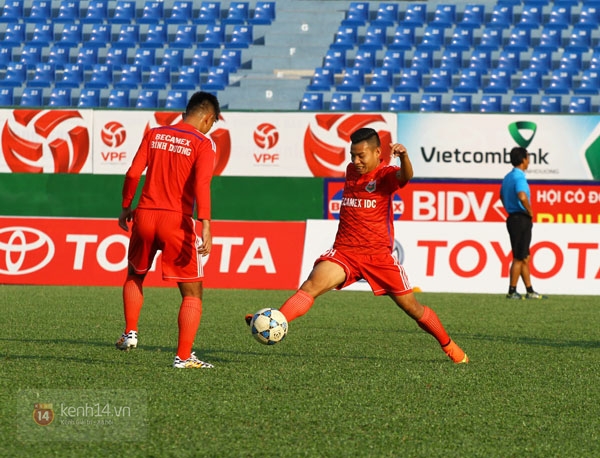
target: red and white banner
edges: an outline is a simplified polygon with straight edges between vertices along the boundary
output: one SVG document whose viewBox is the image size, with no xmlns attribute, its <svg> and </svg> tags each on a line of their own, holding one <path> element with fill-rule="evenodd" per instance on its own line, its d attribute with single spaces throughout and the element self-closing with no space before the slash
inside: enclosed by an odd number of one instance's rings
<svg viewBox="0 0 600 458">
<path fill-rule="evenodd" d="M 449 292 L 505 294 L 508 288 L 510 266 L 512 258 L 508 234 L 504 223 L 473 224 L 464 222 L 420 222 L 398 221 L 394 224 L 395 240 L 394 253 L 405 267 L 412 285 L 426 292 Z M 600 244 L 597 225 L 585 224 L 574 226 L 570 224 L 534 224 L 530 267 L 534 288 L 544 294 L 591 295 L 600 293 Z M 337 228 L 337 220 L 308 220 L 307 225 L 301 275 L 301 280 L 307 277 L 317 257 L 332 246 Z M 350 290 L 370 290 L 368 284 L 361 282 L 351 286 Z M 525 291 L 521 280 L 517 290 Z"/>
<path fill-rule="evenodd" d="M 101 286 L 121 286 L 126 274 L 127 261 L 126 257 L 129 235 L 118 227 L 116 219 L 50 218 L 26 218 L 0 217 L 0 284 L 78 285 Z M 297 287 L 305 228 L 305 222 L 265 222 L 213 221 L 211 228 L 213 232 L 213 248 L 211 254 L 204 258 L 205 277 L 204 286 L 211 288 L 272 289 L 293 289 Z M 174 286 L 172 282 L 162 281 L 159 255 L 152 271 L 148 274 L 145 286 Z"/>
</svg>

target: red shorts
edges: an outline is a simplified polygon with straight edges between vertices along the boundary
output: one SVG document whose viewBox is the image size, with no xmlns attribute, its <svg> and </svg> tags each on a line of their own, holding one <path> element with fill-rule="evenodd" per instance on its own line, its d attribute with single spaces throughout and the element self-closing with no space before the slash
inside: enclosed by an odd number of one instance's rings
<svg viewBox="0 0 600 458">
<path fill-rule="evenodd" d="M 330 249 L 319 257 L 314 264 L 323 261 L 335 262 L 343 268 L 346 274 L 346 280 L 335 288 L 339 290 L 356 282 L 363 279 L 367 281 L 373 291 L 374 295 L 382 295 L 386 294 L 399 295 L 409 294 L 413 291 L 403 267 L 391 253 L 369 255 L 345 254 L 335 249 Z"/>
<path fill-rule="evenodd" d="M 195 233 L 195 219 L 176 212 L 160 210 L 138 209 L 134 211 L 132 230 L 128 252 L 128 262 L 137 274 L 146 274 L 150 269 L 158 250 L 162 250 L 161 263 L 163 279 L 181 282 L 189 282 L 198 281 L 204 276 L 201 258 L 197 251 L 197 247 L 202 243 L 202 238 Z"/>
</svg>

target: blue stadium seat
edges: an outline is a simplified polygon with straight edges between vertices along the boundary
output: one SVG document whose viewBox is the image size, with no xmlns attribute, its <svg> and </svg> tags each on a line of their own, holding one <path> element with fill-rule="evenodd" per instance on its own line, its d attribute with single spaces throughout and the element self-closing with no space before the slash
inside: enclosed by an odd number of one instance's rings
<svg viewBox="0 0 600 458">
<path fill-rule="evenodd" d="M 275 20 L 276 16 L 276 1 L 257 1 L 254 9 L 249 21 L 250 24 L 261 25 L 269 25 Z"/>
<path fill-rule="evenodd" d="M 316 67 L 310 81 L 310 82 L 306 89 L 309 91 L 329 91 L 334 84 L 334 73 L 331 68 L 323 67 Z"/>
<path fill-rule="evenodd" d="M 578 52 L 573 52 L 565 50 L 561 56 L 559 60 L 559 70 L 565 71 L 573 74 L 577 74 L 582 68 L 583 64 L 583 60 L 582 53 Z"/>
<path fill-rule="evenodd" d="M 411 50 L 415 44 L 415 26 L 407 26 L 401 25 L 395 28 L 391 43 L 388 44 L 387 48 L 393 50 Z"/>
<path fill-rule="evenodd" d="M 480 28 L 484 22 L 485 10 L 485 6 L 482 4 L 466 4 L 464 8 L 461 20 L 457 24 L 464 27 Z"/>
<path fill-rule="evenodd" d="M 381 27 L 386 27 L 393 26 L 398 23 L 399 19 L 399 2 L 380 2 L 377 9 L 375 14 L 375 18 L 370 21 L 370 24 Z"/>
<path fill-rule="evenodd" d="M 253 42 L 253 25 L 237 24 L 232 27 L 231 39 L 225 43 L 225 48 L 248 48 Z"/>
<path fill-rule="evenodd" d="M 54 65 L 55 68 L 63 68 L 65 64 L 69 63 L 70 59 L 70 50 L 71 48 L 55 45 L 50 48 L 48 52 L 47 63 Z"/>
<path fill-rule="evenodd" d="M 225 68 L 214 66 L 209 68 L 206 81 L 200 85 L 203 91 L 215 91 L 224 90 L 229 84 L 229 73 Z"/>
<path fill-rule="evenodd" d="M 550 11 L 548 20 L 545 24 L 545 27 L 555 28 L 562 29 L 568 29 L 571 25 L 571 11 L 572 5 L 568 4 L 555 3 Z"/>
<path fill-rule="evenodd" d="M 423 87 L 423 91 L 427 93 L 435 92 L 436 93 L 445 93 L 449 91 L 452 85 L 452 74 L 449 70 L 441 68 L 433 68 L 429 77 L 429 82 Z"/>
<path fill-rule="evenodd" d="M 71 88 L 57 88 L 55 87 L 50 90 L 49 100 L 48 105 L 52 107 L 72 107 Z"/>
<path fill-rule="evenodd" d="M 0 46 L 0 67 L 1 69 L 5 69 L 8 64 L 8 63 L 12 62 L 12 52 L 13 48 L 11 47 Z"/>
<path fill-rule="evenodd" d="M 143 71 L 149 70 L 152 66 L 156 65 L 156 50 L 152 48 L 136 48 L 133 60 L 133 64 L 141 67 Z"/>
<path fill-rule="evenodd" d="M 164 1 L 146 1 L 142 9 L 142 13 L 141 17 L 137 19 L 137 23 L 144 24 L 157 24 L 162 22 L 164 18 Z"/>
<path fill-rule="evenodd" d="M 411 94 L 406 94 L 394 92 L 390 96 L 390 100 L 388 108 L 391 111 L 397 112 L 402 111 L 411 111 Z"/>
<path fill-rule="evenodd" d="M 559 96 L 542 95 L 540 99 L 540 103 L 539 108 L 540 113 L 560 113 L 562 110 L 562 104 L 561 97 Z"/>
<path fill-rule="evenodd" d="M 509 105 L 509 112 L 514 113 L 530 113 L 532 110 L 532 100 L 531 96 L 527 95 L 515 95 L 511 97 Z"/>
<path fill-rule="evenodd" d="M 393 74 L 392 70 L 386 68 L 380 67 L 375 67 L 373 71 L 370 82 L 365 86 L 365 92 L 389 92 L 393 85 Z"/>
<path fill-rule="evenodd" d="M 235 49 L 226 49 L 221 52 L 220 58 L 219 56 L 218 66 L 222 67 L 228 70 L 229 73 L 236 73 L 242 64 L 242 51 Z"/>
<path fill-rule="evenodd" d="M 192 8 L 192 1 L 185 1 L 175 0 L 172 5 L 172 7 L 166 17 L 164 21 L 168 24 L 186 24 L 193 17 Z"/>
<path fill-rule="evenodd" d="M 386 45 L 387 40 L 386 35 L 387 26 L 375 25 L 369 25 L 366 29 L 363 41 L 359 43 L 361 49 L 379 50 L 383 49 Z"/>
<path fill-rule="evenodd" d="M 0 17 L 0 23 L 14 23 L 19 22 L 23 18 L 24 14 L 24 2 L 19 0 L 9 0 L 4 3 Z"/>
<path fill-rule="evenodd" d="M 80 4 L 79 0 L 61 0 L 59 6 L 57 16 L 51 20 L 57 23 L 66 23 L 73 24 L 80 19 Z"/>
<path fill-rule="evenodd" d="M 336 73 L 340 73 L 347 65 L 346 53 L 342 50 L 338 50 L 329 48 L 326 53 L 323 60 L 323 67 L 332 69 Z"/>
<path fill-rule="evenodd" d="M 427 3 L 409 3 L 406 9 L 401 23 L 406 26 L 413 26 L 420 27 L 424 25 L 427 21 Z"/>
<path fill-rule="evenodd" d="M 81 90 L 78 98 L 77 107 L 82 108 L 94 108 L 100 106 L 100 89 L 86 89 Z"/>
<path fill-rule="evenodd" d="M 499 55 L 498 60 L 496 67 L 507 70 L 514 74 L 515 73 L 520 70 L 520 51 L 502 50 Z"/>
<path fill-rule="evenodd" d="M 81 22 L 86 23 L 105 23 L 108 19 L 108 0 L 90 0 L 84 14 L 81 18 Z"/>
<path fill-rule="evenodd" d="M 21 23 L 12 22 L 7 24 L 2 41 L 2 46 L 9 46 L 18 47 L 22 45 L 25 41 L 26 35 L 26 28 L 25 24 Z"/>
<path fill-rule="evenodd" d="M 442 111 L 442 94 L 424 94 L 421 99 L 419 111 L 424 112 L 438 112 Z"/>
<path fill-rule="evenodd" d="M 24 46 L 21 51 L 20 62 L 24 65 L 29 69 L 34 68 L 38 63 L 42 62 L 41 52 L 41 48 L 34 46 Z"/>
<path fill-rule="evenodd" d="M 11 88 L 0 88 L 0 106 L 6 107 L 14 105 L 14 90 L 11 86 Z"/>
<path fill-rule="evenodd" d="M 504 29 L 512 27 L 514 22 L 514 18 L 513 5 L 501 3 L 498 3 L 493 6 L 489 22 L 486 25 L 486 27 L 499 28 Z"/>
<path fill-rule="evenodd" d="M 467 95 L 455 94 L 451 96 L 450 105 L 450 112 L 472 112 L 472 95 Z"/>
<path fill-rule="evenodd" d="M 330 45 L 330 49 L 353 49 L 358 43 L 357 36 L 357 26 L 343 25 L 339 26 L 335 34 L 333 43 Z"/>
<path fill-rule="evenodd" d="M 590 113 L 592 108 L 591 101 L 591 96 L 572 96 L 569 102 L 568 109 L 568 113 Z"/>
<path fill-rule="evenodd" d="M 60 34 L 60 39 L 54 44 L 63 47 L 77 47 L 83 42 L 82 27 L 81 23 L 65 23 L 62 30 Z"/>
<path fill-rule="evenodd" d="M 112 85 L 113 79 L 113 70 L 111 65 L 103 64 L 95 64 L 91 70 L 90 79 L 83 84 L 86 89 L 103 89 L 108 88 Z"/>
<path fill-rule="evenodd" d="M 184 50 L 179 48 L 166 48 L 163 54 L 162 59 L 160 64 L 171 67 L 172 69 L 183 65 Z"/>
<path fill-rule="evenodd" d="M 433 26 L 426 26 L 420 39 L 418 43 L 418 47 L 417 49 L 421 50 L 425 49 L 438 50 L 444 45 L 445 37 L 445 28 L 441 27 Z"/>
<path fill-rule="evenodd" d="M 214 56 L 214 49 L 195 48 L 191 61 L 191 65 L 198 68 L 199 72 L 207 72 L 208 68 L 215 65 Z"/>
<path fill-rule="evenodd" d="M 168 43 L 167 25 L 160 23 L 154 23 L 148 25 L 147 31 L 143 39 L 140 41 L 139 46 L 146 48 L 161 48 Z"/>
<path fill-rule="evenodd" d="M 571 29 L 571 33 L 567 44 L 565 47 L 565 51 L 583 53 L 589 51 L 592 45 L 592 29 L 588 28 L 583 28 L 575 26 Z"/>
<path fill-rule="evenodd" d="M 483 94 L 480 103 L 479 107 L 479 111 L 483 113 L 487 112 L 491 112 L 496 113 L 502 112 L 502 95 L 497 95 Z"/>
<path fill-rule="evenodd" d="M 514 94 L 537 94 L 541 92 L 543 88 L 542 79 L 543 73 L 537 70 L 533 69 L 526 69 L 522 72 L 519 84 L 514 90 Z"/>
<path fill-rule="evenodd" d="M 540 71 L 544 73 L 548 72 L 552 67 L 552 52 L 541 49 L 534 48 L 531 54 L 528 67 L 529 69 L 536 70 Z"/>
<path fill-rule="evenodd" d="M 128 48 L 133 48 L 137 47 L 140 40 L 140 36 L 139 25 L 135 24 L 123 24 L 120 29 L 116 40 L 112 44 L 113 47 Z"/>
<path fill-rule="evenodd" d="M 92 47 L 82 46 L 79 50 L 78 55 L 77 53 L 76 63 L 82 66 L 84 71 L 91 69 L 94 65 L 98 63 L 98 47 Z"/>
<path fill-rule="evenodd" d="M 36 23 L 33 32 L 31 39 L 26 43 L 29 45 L 33 45 L 37 46 L 44 47 L 50 46 L 54 41 L 54 28 L 53 24 L 48 23 Z"/>
<path fill-rule="evenodd" d="M 167 89 L 171 82 L 171 74 L 170 67 L 158 65 L 155 65 L 150 68 L 148 75 L 148 80 L 141 84 L 142 89 Z"/>
<path fill-rule="evenodd" d="M 168 45 L 171 47 L 186 48 L 190 48 L 194 46 L 197 42 L 197 36 L 196 32 L 197 30 L 195 25 L 181 24 L 183 25 L 178 25 L 175 34 L 174 39 L 169 41 Z"/>
<path fill-rule="evenodd" d="M 482 32 L 479 41 L 476 45 L 476 49 L 495 51 L 499 49 L 503 43 L 503 34 L 504 29 L 498 28 L 486 27 Z"/>
<path fill-rule="evenodd" d="M 457 84 L 453 90 L 456 93 L 469 93 L 474 94 L 478 92 L 481 88 L 481 74 L 479 70 L 467 68 L 460 71 L 459 80 Z"/>
<path fill-rule="evenodd" d="M 520 51 L 528 51 L 531 46 L 531 29 L 517 27 L 513 27 L 510 32 L 508 43 L 504 47 L 505 50 Z"/>
<path fill-rule="evenodd" d="M 375 112 L 382 111 L 383 107 L 382 100 L 382 94 L 371 94 L 366 93 L 362 95 L 359 107 L 359 111 L 371 111 Z"/>
<path fill-rule="evenodd" d="M 221 5 L 220 1 L 202 1 L 198 10 L 198 14 L 193 19 L 194 24 L 213 24 L 219 22 L 221 17 Z"/>
<path fill-rule="evenodd" d="M 92 46 L 104 48 L 112 41 L 112 26 L 108 24 L 98 23 L 100 24 L 94 24 L 86 41 L 87 46 Z"/>
<path fill-rule="evenodd" d="M 40 63 L 35 66 L 33 74 L 32 79 L 27 82 L 27 87 L 50 87 L 55 79 L 55 68 L 52 64 L 44 63 Z"/>
<path fill-rule="evenodd" d="M 74 64 L 68 63 L 63 68 L 61 76 L 57 79 L 55 83 L 55 87 L 68 88 L 79 88 L 83 84 L 84 80 L 84 71 L 82 66 L 78 64 Z M 58 72 L 57 75 L 58 78 Z"/>
<path fill-rule="evenodd" d="M 401 74 L 400 78 L 399 83 L 394 89 L 395 92 L 405 93 L 408 92 L 418 92 L 421 90 L 422 82 L 422 71 L 418 69 L 404 69 Z"/>
<path fill-rule="evenodd" d="M 541 32 L 539 41 L 535 47 L 535 49 L 550 51 L 554 52 L 558 50 L 562 45 L 562 29 L 552 28 L 548 27 L 544 27 Z"/>
<path fill-rule="evenodd" d="M 130 64 L 126 64 L 121 67 L 120 74 L 116 76 L 113 87 L 117 89 L 137 89 L 141 85 L 142 81 L 142 72 L 141 67 L 136 65 Z"/>
<path fill-rule="evenodd" d="M 440 63 L 440 68 L 446 69 L 450 71 L 454 74 L 458 73 L 463 67 L 462 50 L 456 50 L 447 47 L 442 53 Z"/>
<path fill-rule="evenodd" d="M 588 68 L 591 70 L 600 70 L 600 49 L 595 49 L 592 53 L 587 62 Z"/>
<path fill-rule="evenodd" d="M 489 74 L 489 79 L 488 84 L 484 86 L 483 91 L 484 94 L 504 94 L 508 92 L 511 87 L 511 72 L 501 69 L 492 69 Z"/>
<path fill-rule="evenodd" d="M 389 49 L 384 52 L 384 55 L 382 61 L 382 68 L 386 68 L 390 70 L 394 73 L 399 73 L 404 67 L 404 51 L 398 50 Z"/>
<path fill-rule="evenodd" d="M 551 75 L 548 87 L 544 90 L 545 94 L 554 95 L 569 94 L 571 90 L 572 80 L 572 73 L 566 71 L 558 70 L 552 70 Z"/>
<path fill-rule="evenodd" d="M 600 2 L 595 1 L 590 3 L 583 2 L 577 21 L 573 25 L 577 27 L 595 29 L 599 28 L 600 22 Z"/>
<path fill-rule="evenodd" d="M 188 100 L 187 99 L 187 91 L 181 90 L 172 89 L 168 91 L 165 100 L 165 108 L 169 109 L 178 110 L 183 110 L 186 108 Z"/>
<path fill-rule="evenodd" d="M 224 17 L 221 21 L 224 24 L 244 24 L 248 23 L 249 19 L 249 14 L 250 10 L 249 6 L 249 2 L 245 1 L 231 1 Z"/>
<path fill-rule="evenodd" d="M 491 54 L 492 52 L 491 50 L 484 48 L 476 48 L 472 53 L 469 59 L 468 69 L 478 70 L 482 75 L 487 74 L 492 66 Z"/>
<path fill-rule="evenodd" d="M 110 108 L 130 108 L 130 91 L 127 89 L 111 89 L 108 96 L 107 107 Z"/>
<path fill-rule="evenodd" d="M 346 12 L 346 16 L 342 21 L 342 25 L 363 26 L 368 22 L 369 18 L 369 4 L 368 0 L 363 2 L 351 2 Z"/>
<path fill-rule="evenodd" d="M 113 70 L 119 70 L 127 63 L 128 55 L 128 48 L 109 48 L 106 55 L 105 63 L 112 66 Z"/>
<path fill-rule="evenodd" d="M 177 82 L 172 83 L 171 87 L 178 90 L 197 89 L 200 84 L 200 73 L 198 67 L 189 65 L 185 65 L 180 67 L 177 73 Z"/>
<path fill-rule="evenodd" d="M 542 6 L 538 5 L 534 3 L 535 4 L 525 4 L 523 5 L 519 20 L 515 25 L 520 28 L 536 29 L 540 27 L 542 23 Z"/>
<path fill-rule="evenodd" d="M 158 108 L 158 91 L 154 90 L 141 90 L 138 95 L 136 100 L 135 107 L 143 109 L 154 109 Z"/>
<path fill-rule="evenodd" d="M 356 52 L 353 62 L 353 67 L 361 69 L 364 73 L 368 73 L 372 71 L 376 64 L 376 52 L 375 50 L 359 48 Z"/>
<path fill-rule="evenodd" d="M 450 44 L 445 48 L 450 50 L 465 51 L 470 50 L 473 46 L 473 28 L 465 28 L 458 25 L 454 30 L 451 39 Z"/>
<path fill-rule="evenodd" d="M 336 90 L 340 91 L 351 92 L 359 92 L 363 89 L 364 83 L 364 70 L 359 68 L 353 67 L 347 67 L 344 72 L 341 83 L 336 86 Z"/>
<path fill-rule="evenodd" d="M 410 68 L 414 69 L 418 69 L 425 73 L 430 71 L 433 66 L 434 60 L 434 53 L 437 51 L 430 49 L 417 49 L 413 55 L 410 64 Z"/>
<path fill-rule="evenodd" d="M 330 111 L 352 111 L 352 93 L 334 92 L 336 93 L 332 93 L 329 108 Z"/>
<path fill-rule="evenodd" d="M 128 0 L 117 0 L 110 22 L 113 23 L 130 24 L 136 21 L 136 2 Z"/>
<path fill-rule="evenodd" d="M 324 108 L 323 92 L 305 92 L 302 97 L 300 104 L 300 111 L 322 111 Z"/>
<path fill-rule="evenodd" d="M 597 95 L 600 90 L 600 71 L 587 69 L 582 72 L 580 81 L 578 85 L 573 89 L 574 94 L 579 95 Z"/>
<path fill-rule="evenodd" d="M 433 18 L 429 23 L 430 25 L 448 28 L 454 26 L 456 22 L 456 4 L 440 4 L 436 5 Z"/>
<path fill-rule="evenodd" d="M 197 45 L 204 48 L 212 48 L 216 49 L 220 48 L 225 41 L 225 27 L 220 24 L 208 24 L 205 31 L 204 35 L 201 40 Z"/>
<path fill-rule="evenodd" d="M 20 102 L 20 106 L 25 107 L 43 107 L 43 89 L 41 88 L 25 87 L 22 92 Z"/>
</svg>

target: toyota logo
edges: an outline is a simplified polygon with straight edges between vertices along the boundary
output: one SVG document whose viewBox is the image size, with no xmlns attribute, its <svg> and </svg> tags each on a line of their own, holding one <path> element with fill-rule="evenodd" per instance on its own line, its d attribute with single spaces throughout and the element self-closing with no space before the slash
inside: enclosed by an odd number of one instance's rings
<svg viewBox="0 0 600 458">
<path fill-rule="evenodd" d="M 10 227 L 0 228 L 0 274 L 7 275 L 24 275 L 32 273 L 42 269 L 52 260 L 55 252 L 55 247 L 50 237 L 43 232 L 33 228 L 32 227 Z"/>
</svg>

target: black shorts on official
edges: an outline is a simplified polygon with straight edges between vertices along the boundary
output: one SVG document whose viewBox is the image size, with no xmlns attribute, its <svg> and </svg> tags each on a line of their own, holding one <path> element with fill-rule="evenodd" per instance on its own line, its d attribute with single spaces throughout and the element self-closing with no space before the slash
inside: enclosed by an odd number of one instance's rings
<svg viewBox="0 0 600 458">
<path fill-rule="evenodd" d="M 530 253 L 530 247 L 532 235 L 532 219 L 527 213 L 511 213 L 506 220 L 506 224 L 510 239 L 513 256 L 516 259 L 522 260 L 528 257 Z"/>
</svg>

